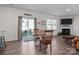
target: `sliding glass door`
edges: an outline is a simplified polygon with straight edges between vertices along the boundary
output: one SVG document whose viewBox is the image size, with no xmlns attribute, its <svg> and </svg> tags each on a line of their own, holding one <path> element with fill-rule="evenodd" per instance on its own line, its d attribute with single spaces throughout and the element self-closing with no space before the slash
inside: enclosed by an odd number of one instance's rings
<svg viewBox="0 0 79 59">
<path fill-rule="evenodd" d="M 35 28 L 34 23 L 35 25 L 34 21 L 34 18 L 27 17 L 23 17 L 22 20 L 22 38 L 25 42 L 26 41 L 32 40 L 33 34 L 33 29 Z"/>
</svg>

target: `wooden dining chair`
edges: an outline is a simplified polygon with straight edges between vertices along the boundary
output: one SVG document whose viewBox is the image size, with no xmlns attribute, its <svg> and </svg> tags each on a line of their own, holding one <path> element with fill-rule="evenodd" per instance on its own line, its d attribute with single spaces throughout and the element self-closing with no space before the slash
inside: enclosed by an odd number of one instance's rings
<svg viewBox="0 0 79 59">
<path fill-rule="evenodd" d="M 72 47 L 73 47 L 78 50 L 79 50 L 79 36 L 76 36 L 72 41 Z"/>
<path fill-rule="evenodd" d="M 39 29 L 33 29 L 33 33 L 35 34 L 32 35 L 37 36 L 37 31 L 38 33 Z"/>
<path fill-rule="evenodd" d="M 47 48 L 49 44 L 50 46 L 50 53 L 52 50 L 52 40 L 53 34 L 53 30 L 45 30 L 44 33 L 44 35 L 42 35 L 42 39 L 40 41 L 40 48 L 43 44 L 44 48 L 44 52 L 47 52 Z"/>
<path fill-rule="evenodd" d="M 34 42 L 36 47 L 40 47 L 40 39 L 43 34 L 44 34 L 43 31 L 43 30 L 38 29 L 34 31 L 36 32 L 35 33 L 34 38 L 35 36 Z"/>
</svg>

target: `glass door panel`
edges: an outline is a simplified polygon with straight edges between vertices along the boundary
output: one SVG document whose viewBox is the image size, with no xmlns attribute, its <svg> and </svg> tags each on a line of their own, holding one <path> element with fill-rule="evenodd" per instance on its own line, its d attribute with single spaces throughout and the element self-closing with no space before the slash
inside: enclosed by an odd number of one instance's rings
<svg viewBox="0 0 79 59">
<path fill-rule="evenodd" d="M 28 41 L 33 40 L 33 33 L 32 35 L 33 32 L 34 27 L 35 29 L 34 25 L 35 23 L 34 22 L 34 18 L 31 18 L 23 17 L 22 22 L 22 33 L 23 33 L 22 37 L 23 41 Z"/>
</svg>

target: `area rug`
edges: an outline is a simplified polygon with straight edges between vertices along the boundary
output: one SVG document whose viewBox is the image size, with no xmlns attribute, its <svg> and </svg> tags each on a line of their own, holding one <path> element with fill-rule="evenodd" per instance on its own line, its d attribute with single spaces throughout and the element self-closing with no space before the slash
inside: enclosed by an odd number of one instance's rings
<svg viewBox="0 0 79 59">
<path fill-rule="evenodd" d="M 33 41 L 34 39 L 33 35 L 24 35 L 22 38 L 22 39 L 24 42 Z"/>
</svg>

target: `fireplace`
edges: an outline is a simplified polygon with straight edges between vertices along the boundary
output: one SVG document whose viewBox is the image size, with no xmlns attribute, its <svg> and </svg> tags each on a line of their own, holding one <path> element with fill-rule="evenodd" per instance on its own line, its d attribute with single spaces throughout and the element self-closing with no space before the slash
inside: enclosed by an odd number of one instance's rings
<svg viewBox="0 0 79 59">
<path fill-rule="evenodd" d="M 62 30 L 62 34 L 65 35 L 70 35 L 70 28 L 63 28 Z"/>
</svg>

